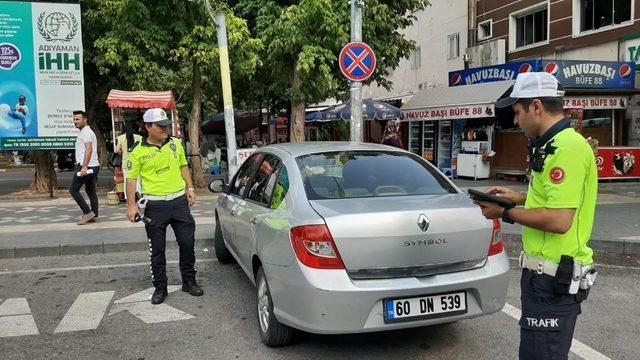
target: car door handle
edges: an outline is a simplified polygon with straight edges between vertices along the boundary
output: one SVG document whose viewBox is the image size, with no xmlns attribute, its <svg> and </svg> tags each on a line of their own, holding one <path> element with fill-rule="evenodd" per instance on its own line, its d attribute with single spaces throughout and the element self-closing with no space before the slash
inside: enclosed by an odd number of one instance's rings
<svg viewBox="0 0 640 360">
<path fill-rule="evenodd" d="M 255 216 L 254 218 L 252 218 L 251 217 L 250 222 L 252 225 L 256 225 L 258 220 L 257 219 Z"/>
</svg>

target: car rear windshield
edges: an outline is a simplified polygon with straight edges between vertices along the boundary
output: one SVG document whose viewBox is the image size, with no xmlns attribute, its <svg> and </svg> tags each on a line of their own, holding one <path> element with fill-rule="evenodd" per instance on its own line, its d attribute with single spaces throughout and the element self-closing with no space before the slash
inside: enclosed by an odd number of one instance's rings
<svg viewBox="0 0 640 360">
<path fill-rule="evenodd" d="M 309 200 L 336 199 L 343 199 L 367 197 L 430 195 L 455 193 L 456 191 L 441 175 L 415 155 L 395 152 L 365 151 L 351 151 L 347 152 L 331 152 L 305 155 L 296 159 L 301 172 L 306 193 Z"/>
</svg>

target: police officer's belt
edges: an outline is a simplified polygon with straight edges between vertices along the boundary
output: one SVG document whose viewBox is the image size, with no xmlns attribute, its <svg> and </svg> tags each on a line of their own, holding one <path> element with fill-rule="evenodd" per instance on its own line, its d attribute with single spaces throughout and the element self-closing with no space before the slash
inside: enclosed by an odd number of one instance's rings
<svg viewBox="0 0 640 360">
<path fill-rule="evenodd" d="M 519 263 L 520 267 L 529 269 L 534 271 L 539 274 L 545 274 L 556 277 L 555 276 L 559 265 L 548 260 L 543 259 L 521 252 L 519 259 Z M 581 266 L 581 274 L 583 275 L 594 267 L 591 265 Z"/>
<path fill-rule="evenodd" d="M 181 190 L 181 191 L 171 194 L 165 195 L 149 195 L 145 194 L 144 196 L 147 200 L 154 201 L 169 201 L 177 198 L 185 194 L 185 190 Z"/>
<path fill-rule="evenodd" d="M 555 277 L 558 268 L 558 264 L 554 263 L 550 261 L 533 256 L 527 254 L 522 252 L 519 258 L 519 264 L 522 268 L 526 268 L 534 271 L 539 274 L 546 274 Z"/>
</svg>

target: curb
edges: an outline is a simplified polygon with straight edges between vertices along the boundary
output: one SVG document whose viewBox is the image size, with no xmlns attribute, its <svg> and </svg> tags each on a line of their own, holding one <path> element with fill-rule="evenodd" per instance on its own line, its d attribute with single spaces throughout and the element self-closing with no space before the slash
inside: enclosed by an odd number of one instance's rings
<svg viewBox="0 0 640 360">
<path fill-rule="evenodd" d="M 589 247 L 593 249 L 594 252 L 599 252 L 612 253 L 624 255 L 640 255 L 640 240 L 625 240 L 621 239 L 615 240 L 590 239 L 588 243 Z M 502 236 L 504 241 L 514 248 L 521 248 L 522 237 L 520 233 L 506 232 L 502 232 Z"/>
<path fill-rule="evenodd" d="M 93 244 L 83 245 L 61 245 L 45 247 L 26 247 L 0 248 L 0 259 L 12 259 L 38 257 L 63 256 L 70 255 L 81 255 L 102 254 L 126 252 L 139 251 L 146 251 L 148 247 L 147 241 L 136 241 L 138 242 Z M 209 238 L 196 238 L 196 248 L 201 247 L 213 246 L 213 239 Z M 179 249 L 176 241 L 167 241 L 166 245 L 166 249 L 171 250 Z"/>
</svg>

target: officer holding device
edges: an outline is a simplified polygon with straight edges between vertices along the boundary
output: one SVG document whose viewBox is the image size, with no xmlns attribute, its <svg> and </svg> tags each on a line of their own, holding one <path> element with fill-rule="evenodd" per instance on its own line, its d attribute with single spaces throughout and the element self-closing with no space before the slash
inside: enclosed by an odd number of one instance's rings
<svg viewBox="0 0 640 360">
<path fill-rule="evenodd" d="M 597 196 L 597 171 L 593 151 L 582 135 L 573 130 L 570 120 L 563 115 L 564 104 L 562 87 L 550 73 L 520 73 L 510 95 L 496 102 L 496 107 L 512 106 L 515 113 L 515 120 L 527 137 L 532 139 L 530 149 L 531 178 L 527 195 L 502 187 L 493 187 L 487 192 L 522 206 L 510 208 L 498 203 L 477 198 L 473 201 L 481 207 L 483 215 L 489 219 L 501 218 L 505 222 L 522 224 L 523 252 L 519 260 L 522 269 L 521 285 L 522 315 L 520 320 L 521 334 L 519 359 L 567 359 L 571 344 L 577 317 L 581 312 L 581 302 L 586 299 L 597 273 L 593 267 L 593 252 L 588 243 L 591 234 Z"/>
</svg>

